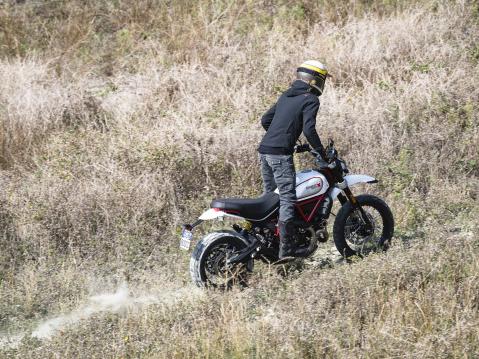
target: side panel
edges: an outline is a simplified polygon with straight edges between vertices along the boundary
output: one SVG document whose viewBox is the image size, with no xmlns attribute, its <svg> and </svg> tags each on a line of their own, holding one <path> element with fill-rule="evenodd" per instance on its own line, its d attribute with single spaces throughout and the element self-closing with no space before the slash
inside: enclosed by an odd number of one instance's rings
<svg viewBox="0 0 479 359">
<path fill-rule="evenodd" d="M 363 175 L 359 174 L 360 175 L 348 175 L 344 177 L 346 183 L 348 187 L 351 187 L 359 183 L 377 183 L 377 180 L 373 177 L 367 175 Z M 341 191 L 342 190 L 335 186 L 331 191 L 330 193 L 333 200 L 336 198 Z"/>
</svg>

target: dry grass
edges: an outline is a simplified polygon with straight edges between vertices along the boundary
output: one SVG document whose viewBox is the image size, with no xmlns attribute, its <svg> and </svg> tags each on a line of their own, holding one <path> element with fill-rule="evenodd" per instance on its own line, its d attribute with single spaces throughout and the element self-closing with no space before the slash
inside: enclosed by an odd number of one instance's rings
<svg viewBox="0 0 479 359">
<path fill-rule="evenodd" d="M 300 5 L 288 2 L 164 1 L 145 0 L 112 2 L 74 1 L 8 3 L 0 6 L 0 332 L 8 336 L 26 334 L 17 346 L 0 348 L 0 356 L 36 357 L 473 357 L 479 350 L 478 282 L 479 154 L 478 107 L 479 9 L 474 2 L 347 1 L 330 3 L 306 1 Z M 185 295 L 181 288 L 188 288 L 187 256 L 177 250 L 177 225 L 198 215 L 214 195 L 255 196 L 261 185 L 254 151 L 262 133 L 258 118 L 291 80 L 295 66 L 306 58 L 320 58 L 329 65 L 334 76 L 321 100 L 318 128 L 322 138 L 333 137 L 354 172 L 371 174 L 382 180 L 375 191 L 390 203 L 397 221 L 396 244 L 387 255 L 374 255 L 354 265 L 309 269 L 283 278 L 267 268 L 255 274 L 251 287 L 242 291 Z M 29 337 L 41 321 L 86 307 L 90 295 L 114 291 L 124 281 L 128 281 L 133 298 L 149 295 L 156 299 L 146 305 L 125 305 L 117 310 L 100 310 L 64 327 L 48 341 Z M 305 158 L 298 158 L 298 166 L 310 166 Z"/>
</svg>

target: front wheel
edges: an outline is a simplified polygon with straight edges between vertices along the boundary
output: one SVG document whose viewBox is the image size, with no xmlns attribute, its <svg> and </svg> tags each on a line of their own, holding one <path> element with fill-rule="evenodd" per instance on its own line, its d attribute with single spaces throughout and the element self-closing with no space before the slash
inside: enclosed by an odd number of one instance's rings
<svg viewBox="0 0 479 359">
<path fill-rule="evenodd" d="M 242 263 L 231 265 L 227 265 L 227 259 L 232 256 L 232 253 L 236 252 L 246 247 L 246 244 L 240 239 L 226 232 L 214 232 L 205 236 L 197 245 L 191 256 L 190 263 L 190 274 L 193 281 L 198 287 L 210 287 L 222 289 L 228 289 L 237 284 L 245 287 L 249 273 L 247 264 Z"/>
<path fill-rule="evenodd" d="M 392 213 L 387 204 L 381 199 L 372 195 L 361 195 L 356 197 L 357 201 L 369 219 L 370 225 L 366 224 L 361 212 L 358 208 L 354 208 L 352 204 L 348 202 L 339 210 L 334 223 L 333 234 L 335 245 L 338 251 L 346 258 L 355 255 L 365 255 L 378 249 L 387 250 L 394 231 L 394 221 Z"/>
</svg>

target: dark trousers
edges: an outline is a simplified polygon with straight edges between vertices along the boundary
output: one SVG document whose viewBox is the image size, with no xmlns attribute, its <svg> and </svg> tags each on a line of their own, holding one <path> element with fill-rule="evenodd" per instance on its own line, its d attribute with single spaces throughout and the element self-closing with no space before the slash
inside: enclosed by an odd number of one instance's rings
<svg viewBox="0 0 479 359">
<path fill-rule="evenodd" d="M 259 156 L 263 181 L 263 187 L 264 193 L 273 192 L 277 187 L 279 191 L 280 204 L 279 220 L 283 222 L 292 221 L 295 217 L 296 187 L 296 178 L 294 164 L 292 155 L 276 155 L 260 154 Z"/>
</svg>

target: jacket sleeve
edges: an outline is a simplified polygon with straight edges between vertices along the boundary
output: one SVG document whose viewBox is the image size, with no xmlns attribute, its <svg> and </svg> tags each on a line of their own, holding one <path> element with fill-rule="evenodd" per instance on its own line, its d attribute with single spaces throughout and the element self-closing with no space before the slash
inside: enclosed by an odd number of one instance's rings
<svg viewBox="0 0 479 359">
<path fill-rule="evenodd" d="M 261 123 L 264 129 L 267 131 L 273 119 L 275 112 L 276 108 L 276 104 L 275 104 L 262 116 L 261 121 Z"/>
<path fill-rule="evenodd" d="M 313 149 L 317 150 L 321 155 L 325 151 L 315 127 L 316 125 L 316 116 L 319 109 L 319 101 L 310 101 L 306 103 L 303 109 L 303 132 L 307 140 Z"/>
</svg>

